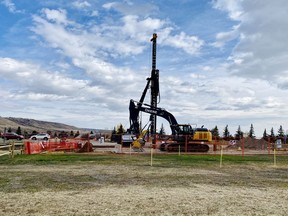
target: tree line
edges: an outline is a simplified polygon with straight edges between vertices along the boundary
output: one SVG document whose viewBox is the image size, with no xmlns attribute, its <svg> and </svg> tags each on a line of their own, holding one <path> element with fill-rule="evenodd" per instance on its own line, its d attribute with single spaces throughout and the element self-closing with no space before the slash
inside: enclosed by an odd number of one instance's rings
<svg viewBox="0 0 288 216">
<path fill-rule="evenodd" d="M 237 130 L 234 134 L 230 133 L 228 126 L 227 124 L 224 129 L 222 134 L 220 134 L 217 124 L 213 129 L 210 130 L 214 139 L 235 140 L 239 140 L 246 136 L 250 137 L 250 138 L 254 139 L 256 138 L 253 124 L 251 124 L 250 127 L 248 134 L 243 134 L 245 133 L 241 130 L 241 126 L 239 125 Z M 262 138 L 267 141 L 270 140 L 270 142 L 274 142 L 278 139 L 280 139 L 286 143 L 286 136 L 282 126 L 281 124 L 276 134 L 274 130 L 273 126 L 270 131 L 270 133 L 268 133 L 266 129 L 265 129 L 261 138 Z M 115 140 L 119 139 L 120 135 L 124 134 L 126 131 L 123 126 L 124 125 L 120 124 L 112 130 L 112 134 L 111 139 L 112 141 Z M 163 125 L 162 123 L 160 130 L 159 129 L 159 134 L 165 134 L 165 130 Z"/>
<path fill-rule="evenodd" d="M 212 129 L 211 130 L 212 136 L 215 138 L 221 138 L 225 140 L 239 140 L 243 138 L 244 134 L 244 133 L 241 129 L 240 124 L 235 134 L 233 135 L 229 132 L 228 125 L 225 126 L 222 136 L 221 137 L 217 126 L 217 125 Z M 271 128 L 270 133 L 271 134 L 268 134 L 266 128 L 265 129 L 261 138 L 262 138 L 267 141 L 268 141 L 268 139 L 272 142 L 277 141 L 275 140 L 279 139 L 283 140 L 286 139 L 286 136 L 283 129 L 282 125 L 281 124 L 278 130 L 276 135 L 273 127 Z M 256 138 L 253 124 L 251 124 L 248 134 L 245 136 L 247 136 L 254 139 L 255 138 Z"/>
</svg>

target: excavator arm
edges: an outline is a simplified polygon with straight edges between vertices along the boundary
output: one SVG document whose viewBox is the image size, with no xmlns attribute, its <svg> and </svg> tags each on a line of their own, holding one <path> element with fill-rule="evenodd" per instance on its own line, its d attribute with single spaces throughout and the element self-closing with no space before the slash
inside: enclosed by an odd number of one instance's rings
<svg viewBox="0 0 288 216">
<path fill-rule="evenodd" d="M 151 107 L 150 105 L 142 103 L 140 107 L 139 104 L 141 102 L 137 102 L 131 99 L 130 102 L 129 108 L 130 114 L 130 131 L 136 134 L 139 134 L 140 132 L 139 125 L 140 127 L 139 120 L 139 112 L 141 111 L 149 114 L 154 115 L 161 117 L 165 119 L 169 122 L 172 134 L 173 135 L 179 134 L 178 133 L 180 128 L 176 119 L 172 114 L 164 109 L 157 107 Z"/>
</svg>

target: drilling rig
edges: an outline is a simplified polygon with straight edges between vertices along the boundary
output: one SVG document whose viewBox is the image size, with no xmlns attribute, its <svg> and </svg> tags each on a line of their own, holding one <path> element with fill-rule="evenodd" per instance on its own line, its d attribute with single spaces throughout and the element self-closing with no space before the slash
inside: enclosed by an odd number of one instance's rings
<svg viewBox="0 0 288 216">
<path fill-rule="evenodd" d="M 159 71 L 156 67 L 156 51 L 157 39 L 157 35 L 158 34 L 154 33 L 151 40 L 152 44 L 152 65 L 151 76 L 147 78 L 147 82 L 140 99 L 137 103 L 136 108 L 132 114 L 130 111 L 130 127 L 129 131 L 135 134 L 140 134 L 139 113 L 140 111 L 145 98 L 148 90 L 150 87 L 151 93 L 151 97 L 150 106 L 154 108 L 157 108 L 159 92 Z M 156 134 L 157 121 L 157 117 L 154 113 L 150 113 L 150 133 L 154 135 Z M 152 141 L 155 142 L 155 140 Z"/>
<path fill-rule="evenodd" d="M 130 127 L 128 130 L 131 134 L 137 135 L 142 134 L 141 137 L 144 137 L 140 128 L 139 116 L 140 112 L 144 112 L 150 114 L 150 132 L 154 137 L 151 144 L 156 144 L 156 136 L 157 116 L 161 117 L 167 120 L 170 125 L 171 130 L 173 136 L 166 142 L 161 144 L 160 149 L 164 151 L 176 151 L 180 150 L 183 151 L 198 152 L 206 152 L 210 149 L 208 145 L 212 140 L 212 134 L 208 129 L 203 127 L 199 128 L 192 128 L 192 126 L 188 124 L 179 124 L 174 116 L 169 112 L 162 108 L 157 108 L 158 101 L 157 101 L 159 94 L 159 71 L 156 67 L 156 55 L 157 35 L 155 32 L 151 40 L 152 44 L 152 65 L 151 76 L 147 78 L 147 82 L 140 99 L 138 102 L 131 99 L 129 104 L 130 122 Z M 150 105 L 144 103 L 147 92 L 150 87 L 151 93 L 151 98 Z M 141 142 L 137 142 L 138 144 Z"/>
<path fill-rule="evenodd" d="M 157 100 L 159 93 L 159 71 L 160 70 L 156 69 L 156 51 L 157 39 L 157 35 L 158 34 L 154 33 L 152 39 L 151 38 L 152 44 L 152 61 L 151 80 L 151 107 L 156 108 L 157 108 Z M 150 128 L 151 126 L 150 132 L 151 130 L 151 134 L 156 134 L 157 120 L 156 116 L 155 114 L 151 114 L 150 117 L 151 124 Z"/>
</svg>

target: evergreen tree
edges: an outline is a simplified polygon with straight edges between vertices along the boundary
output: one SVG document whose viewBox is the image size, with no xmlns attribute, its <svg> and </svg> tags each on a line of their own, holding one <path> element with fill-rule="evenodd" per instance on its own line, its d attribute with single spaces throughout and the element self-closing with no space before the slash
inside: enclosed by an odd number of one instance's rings
<svg viewBox="0 0 288 216">
<path fill-rule="evenodd" d="M 268 140 L 268 136 L 266 131 L 266 127 L 263 133 L 263 137 L 262 138 L 267 141 Z"/>
<path fill-rule="evenodd" d="M 273 126 L 270 131 L 270 136 L 273 137 L 275 136 Z"/>
<path fill-rule="evenodd" d="M 70 132 L 70 137 L 74 137 L 74 131 L 72 129 Z"/>
<path fill-rule="evenodd" d="M 225 139 L 229 139 L 230 135 L 230 133 L 228 129 L 228 125 L 226 125 L 226 126 L 223 133 L 223 138 Z"/>
<path fill-rule="evenodd" d="M 111 140 L 112 142 L 116 142 L 117 141 L 116 128 L 114 127 L 111 134 Z"/>
<path fill-rule="evenodd" d="M 217 125 L 211 130 L 211 132 L 213 137 L 215 138 L 219 138 L 220 137 L 219 132 Z"/>
<path fill-rule="evenodd" d="M 270 142 L 274 142 L 276 139 L 274 132 L 274 130 L 272 126 L 270 133 Z"/>
<path fill-rule="evenodd" d="M 278 135 L 277 136 L 281 138 L 282 137 L 284 137 L 284 131 L 281 124 L 280 127 L 278 131 Z"/>
<path fill-rule="evenodd" d="M 125 130 L 122 124 L 121 123 L 117 129 L 117 134 L 124 134 L 125 132 Z"/>
<path fill-rule="evenodd" d="M 74 136 L 75 137 L 77 137 L 81 134 L 79 133 L 81 132 L 77 131 Z"/>
<path fill-rule="evenodd" d="M 22 135 L 21 127 L 19 125 L 16 132 L 16 133 L 20 135 Z"/>
<path fill-rule="evenodd" d="M 12 129 L 13 128 L 9 127 L 7 132 L 10 133 L 12 132 Z"/>
<path fill-rule="evenodd" d="M 58 134 L 59 138 L 63 139 L 68 137 L 68 132 L 64 131 L 62 131 Z"/>
<path fill-rule="evenodd" d="M 159 133 L 161 135 L 165 135 L 165 130 L 163 124 L 164 123 L 162 123 Z"/>
<path fill-rule="evenodd" d="M 251 138 L 255 138 L 255 136 L 253 124 L 251 124 L 249 132 L 249 137 Z"/>
<path fill-rule="evenodd" d="M 239 125 L 235 135 L 235 139 L 239 140 L 243 138 L 243 131 L 242 133 L 241 129 L 240 125 Z"/>
</svg>

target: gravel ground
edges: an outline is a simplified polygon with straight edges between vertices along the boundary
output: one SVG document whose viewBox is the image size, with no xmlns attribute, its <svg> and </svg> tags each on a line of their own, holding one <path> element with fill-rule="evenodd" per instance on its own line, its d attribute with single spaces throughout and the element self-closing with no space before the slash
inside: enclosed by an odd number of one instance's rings
<svg viewBox="0 0 288 216">
<path fill-rule="evenodd" d="M 66 215 L 172 215 L 277 215 L 288 215 L 288 176 L 287 167 L 273 167 L 235 166 L 220 168 L 215 166 L 206 169 L 200 168 L 156 166 L 140 165 L 125 166 L 121 165 L 106 165 L 86 162 L 86 164 L 72 165 L 30 165 L 0 166 L 0 215 L 14 216 L 19 215 Z"/>
</svg>

